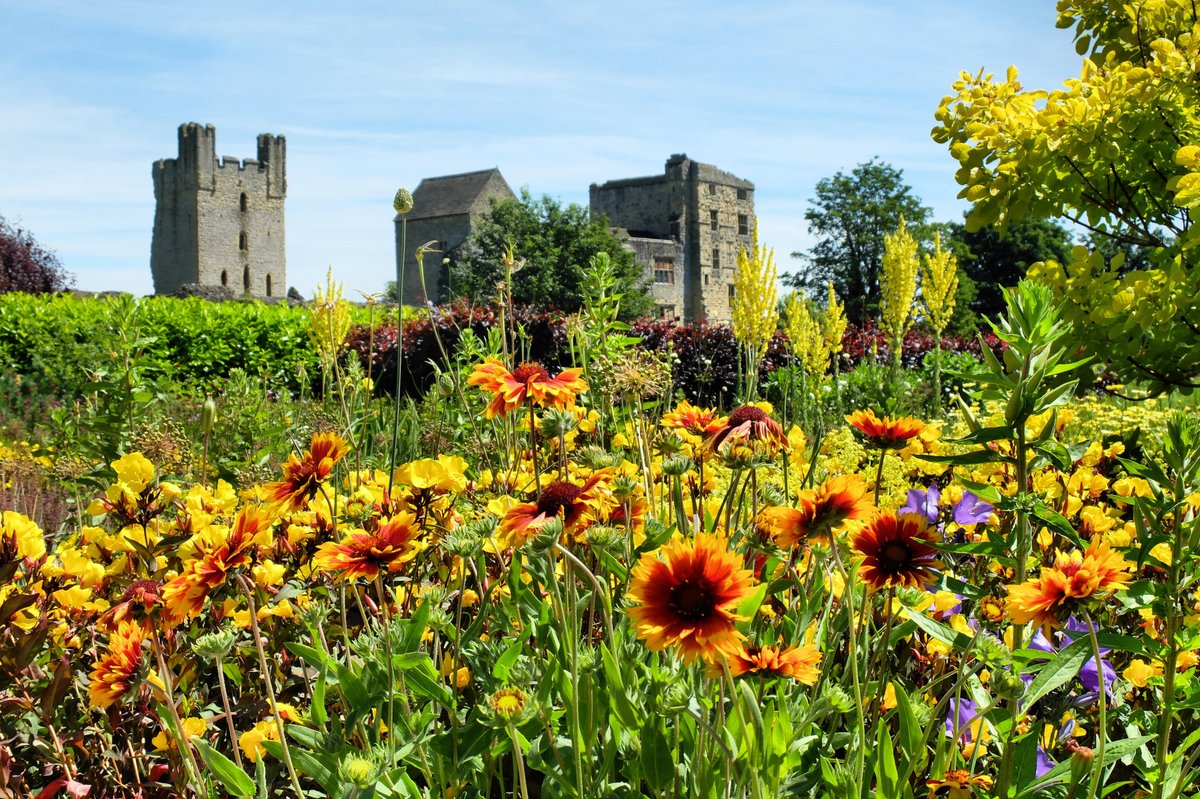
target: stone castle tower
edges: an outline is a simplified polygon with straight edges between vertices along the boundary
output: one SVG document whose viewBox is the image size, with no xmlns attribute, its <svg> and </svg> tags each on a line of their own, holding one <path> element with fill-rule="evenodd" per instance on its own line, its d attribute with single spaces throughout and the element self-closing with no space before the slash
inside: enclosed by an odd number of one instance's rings
<svg viewBox="0 0 1200 799">
<path fill-rule="evenodd" d="M 590 209 L 593 216 L 605 215 L 611 225 L 623 229 L 627 245 L 646 269 L 646 277 L 661 317 L 690 323 L 704 321 L 715 324 L 730 322 L 738 252 L 751 247 L 754 222 L 754 184 L 710 165 L 696 162 L 681 154 L 670 156 L 661 175 L 613 180 L 590 186 Z"/>
<path fill-rule="evenodd" d="M 282 297 L 287 289 L 285 265 L 284 200 L 286 192 L 285 137 L 261 133 L 257 140 L 257 159 L 240 160 L 231 156 L 216 157 L 214 126 L 189 123 L 178 127 L 178 158 L 158 160 L 152 165 L 156 206 L 152 245 L 151 266 L 156 294 L 176 294 L 187 284 L 226 288 L 233 296 Z"/>
</svg>

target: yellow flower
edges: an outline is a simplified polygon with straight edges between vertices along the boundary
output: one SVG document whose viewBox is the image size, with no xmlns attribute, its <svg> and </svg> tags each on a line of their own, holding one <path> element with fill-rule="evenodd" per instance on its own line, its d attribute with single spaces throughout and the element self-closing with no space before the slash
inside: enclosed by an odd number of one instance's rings
<svg viewBox="0 0 1200 799">
<path fill-rule="evenodd" d="M 117 474 L 118 482 L 125 485 L 133 494 L 140 494 L 153 479 L 155 470 L 153 465 L 145 456 L 138 452 L 132 452 L 109 464 Z"/>
<path fill-rule="evenodd" d="M 731 325 L 736 339 L 747 351 L 750 363 L 757 369 L 777 328 L 778 318 L 776 281 L 777 275 L 773 249 L 759 246 L 757 221 L 755 222 L 750 250 L 742 248 L 738 254 L 734 288 L 734 298 L 731 309 Z"/>
<path fill-rule="evenodd" d="M 263 740 L 279 741 L 278 727 L 274 718 L 268 718 L 258 722 L 253 728 L 239 735 L 238 744 L 248 760 L 255 763 L 267 752 L 261 744 Z"/>
<path fill-rule="evenodd" d="M 44 534 L 40 527 L 29 518 L 15 511 L 3 511 L 0 515 L 0 540 L 11 537 L 15 541 L 17 557 L 38 560 L 46 554 L 46 548 Z"/>
<path fill-rule="evenodd" d="M 951 320 L 955 306 L 955 294 L 958 285 L 957 262 L 952 254 L 942 249 L 940 233 L 935 233 L 934 253 L 924 255 L 921 277 L 921 287 L 922 301 L 927 313 L 929 322 L 936 338 L 940 338 Z"/>
<path fill-rule="evenodd" d="M 187 717 L 182 720 L 183 733 L 186 739 L 190 741 L 201 736 L 206 732 L 207 726 L 206 720 L 196 717 Z M 153 738 L 152 743 L 156 750 L 163 751 L 176 748 L 174 741 L 165 728 Z"/>
<path fill-rule="evenodd" d="M 918 268 L 918 244 L 908 231 L 906 223 L 902 216 L 898 229 L 884 238 L 885 247 L 880 274 L 881 292 L 882 297 L 880 326 L 887 335 L 894 365 L 899 363 L 903 338 L 913 320 L 912 311 L 915 297 Z"/>
<path fill-rule="evenodd" d="M 1122 672 L 1122 676 L 1135 687 L 1142 688 L 1146 686 L 1149 679 L 1162 675 L 1162 665 L 1156 661 L 1151 664 L 1141 659 L 1134 659 L 1126 669 Z"/>
<path fill-rule="evenodd" d="M 255 584 L 262 588 L 276 587 L 282 584 L 287 571 L 287 566 L 269 560 L 265 560 L 253 567 L 252 572 Z"/>
</svg>

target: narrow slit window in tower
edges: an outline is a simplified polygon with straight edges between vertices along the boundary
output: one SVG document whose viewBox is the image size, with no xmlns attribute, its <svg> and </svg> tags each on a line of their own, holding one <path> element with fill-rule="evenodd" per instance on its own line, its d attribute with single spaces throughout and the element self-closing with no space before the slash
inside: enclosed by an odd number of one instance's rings
<svg viewBox="0 0 1200 799">
<path fill-rule="evenodd" d="M 243 285 L 244 291 L 248 293 L 250 290 L 250 270 L 248 265 L 244 267 L 243 278 Z"/>
<path fill-rule="evenodd" d="M 248 246 L 247 235 L 244 231 L 239 234 L 239 250 L 244 251 L 248 250 Z"/>
<path fill-rule="evenodd" d="M 265 292 L 268 297 L 272 296 L 272 278 L 270 274 L 267 274 L 265 280 Z"/>
<path fill-rule="evenodd" d="M 228 275 L 227 270 L 222 270 L 221 275 L 221 284 L 224 288 L 228 286 Z"/>
<path fill-rule="evenodd" d="M 248 199 L 247 194 L 241 192 L 240 199 L 240 211 L 245 213 L 248 209 Z"/>
</svg>

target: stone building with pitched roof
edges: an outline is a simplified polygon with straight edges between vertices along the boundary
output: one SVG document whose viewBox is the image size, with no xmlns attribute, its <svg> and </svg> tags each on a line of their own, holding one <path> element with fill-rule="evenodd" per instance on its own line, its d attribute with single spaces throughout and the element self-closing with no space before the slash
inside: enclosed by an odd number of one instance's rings
<svg viewBox="0 0 1200 799">
<path fill-rule="evenodd" d="M 490 211 L 492 201 L 515 197 L 514 193 L 497 168 L 423 179 L 413 193 L 413 209 L 407 216 L 407 230 L 402 244 L 402 216 L 395 216 L 395 240 L 397 257 L 404 275 L 402 303 L 410 305 L 424 304 L 428 299 L 438 303 L 446 298 L 448 270 L 443 260 L 447 258 L 453 263 L 461 246 L 481 216 Z M 416 257 L 417 248 L 431 241 L 438 252 L 429 254 L 424 260 L 424 291 Z"/>
</svg>

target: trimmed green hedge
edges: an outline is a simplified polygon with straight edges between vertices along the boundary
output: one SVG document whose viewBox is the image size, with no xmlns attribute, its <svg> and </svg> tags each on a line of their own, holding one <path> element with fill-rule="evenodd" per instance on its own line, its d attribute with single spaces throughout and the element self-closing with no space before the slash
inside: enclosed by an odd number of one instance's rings
<svg viewBox="0 0 1200 799">
<path fill-rule="evenodd" d="M 294 392 L 300 389 L 300 375 L 306 371 L 310 381 L 317 373 L 316 359 L 307 335 L 308 315 L 307 308 L 249 302 L 214 303 L 198 298 L 105 296 L 0 294 L 0 367 L 37 385 L 41 393 L 62 397 L 83 396 L 96 371 L 111 368 L 127 349 L 141 349 L 139 368 L 144 376 L 164 385 L 181 384 L 208 389 L 237 368 L 264 379 L 271 385 Z"/>
</svg>

